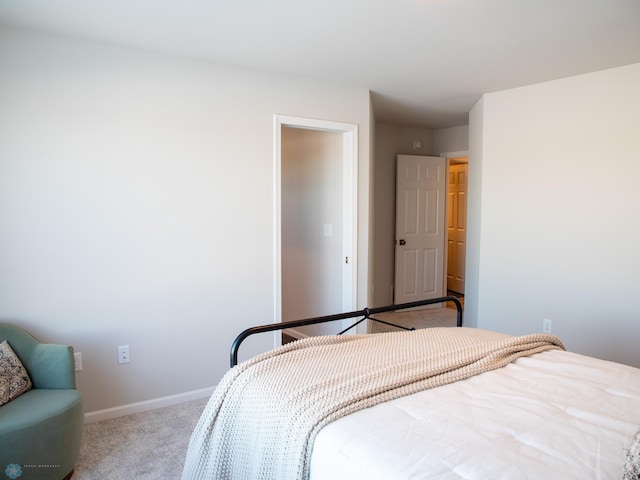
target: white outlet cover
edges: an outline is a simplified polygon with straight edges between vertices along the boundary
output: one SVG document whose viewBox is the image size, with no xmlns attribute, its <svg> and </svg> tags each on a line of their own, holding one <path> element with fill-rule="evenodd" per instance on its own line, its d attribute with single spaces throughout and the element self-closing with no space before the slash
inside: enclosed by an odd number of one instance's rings
<svg viewBox="0 0 640 480">
<path fill-rule="evenodd" d="M 130 362 L 130 358 L 129 345 L 125 345 L 123 346 L 119 346 L 118 349 L 118 364 L 125 364 Z"/>
<path fill-rule="evenodd" d="M 74 368 L 76 372 L 82 371 L 83 367 L 82 366 L 82 359 L 81 352 L 75 352 L 74 355 Z"/>
</svg>

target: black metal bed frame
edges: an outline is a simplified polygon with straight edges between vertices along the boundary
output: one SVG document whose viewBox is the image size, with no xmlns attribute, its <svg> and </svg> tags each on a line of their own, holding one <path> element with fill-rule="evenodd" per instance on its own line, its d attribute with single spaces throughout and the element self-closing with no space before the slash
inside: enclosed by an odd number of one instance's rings
<svg viewBox="0 0 640 480">
<path fill-rule="evenodd" d="M 230 366 L 233 367 L 237 365 L 238 350 L 241 343 L 248 337 L 255 334 L 297 327 L 348 319 L 358 317 L 362 318 L 337 334 L 340 335 L 348 331 L 367 319 L 384 324 L 406 330 L 415 330 L 415 328 L 410 328 L 395 324 L 382 320 L 374 318 L 370 316 L 380 313 L 403 310 L 413 308 L 450 301 L 455 303 L 457 311 L 457 327 L 462 327 L 463 323 L 463 312 L 460 300 L 454 296 L 445 296 L 436 298 L 413 302 L 382 307 L 370 308 L 365 308 L 361 310 L 300 320 L 291 321 L 269 324 L 252 327 L 243 331 L 237 336 L 232 344 L 230 354 Z"/>
</svg>

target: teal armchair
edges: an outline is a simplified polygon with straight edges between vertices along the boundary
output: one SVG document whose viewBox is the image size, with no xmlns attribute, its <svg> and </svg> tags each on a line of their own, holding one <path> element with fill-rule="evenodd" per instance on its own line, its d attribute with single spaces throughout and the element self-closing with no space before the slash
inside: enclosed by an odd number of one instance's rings
<svg viewBox="0 0 640 480">
<path fill-rule="evenodd" d="M 75 384 L 73 348 L 69 346 L 42 343 L 25 331 L 13 325 L 0 322 L 0 342 L 7 341 L 27 371 L 33 385 L 32 389 L 0 407 L 0 478 L 11 478 L 49 480 L 62 480 L 71 478 L 80 447 L 83 425 L 82 397 Z"/>
</svg>

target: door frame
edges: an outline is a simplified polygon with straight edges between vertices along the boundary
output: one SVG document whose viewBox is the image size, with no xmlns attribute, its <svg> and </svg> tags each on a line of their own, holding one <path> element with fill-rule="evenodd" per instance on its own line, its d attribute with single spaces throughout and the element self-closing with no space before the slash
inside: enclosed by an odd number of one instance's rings
<svg viewBox="0 0 640 480">
<path fill-rule="evenodd" d="M 344 312 L 349 312 L 355 310 L 357 303 L 357 239 L 358 149 L 358 126 L 354 124 L 275 114 L 274 121 L 274 260 L 274 323 L 282 322 L 282 210 L 282 187 L 281 183 L 282 167 L 282 127 L 288 127 L 317 130 L 341 133 L 343 140 L 342 198 L 343 214 L 343 254 L 345 258 L 342 271 L 343 279 L 343 300 L 342 307 Z M 274 335 L 274 345 L 278 347 L 281 343 L 281 336 L 278 330 Z M 350 322 L 343 321 L 344 327 L 349 326 Z"/>
</svg>

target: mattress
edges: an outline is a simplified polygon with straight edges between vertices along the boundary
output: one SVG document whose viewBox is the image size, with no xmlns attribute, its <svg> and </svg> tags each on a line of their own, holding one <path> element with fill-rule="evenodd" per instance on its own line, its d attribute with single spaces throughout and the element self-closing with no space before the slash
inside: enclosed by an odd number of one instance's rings
<svg viewBox="0 0 640 480">
<path fill-rule="evenodd" d="M 630 444 L 640 425 L 640 369 L 563 351 L 551 350 L 516 360 L 507 366 L 460 381 L 392 400 L 345 416 L 324 427 L 316 436 L 311 461 L 311 480 L 362 479 L 568 479 L 620 479 Z"/>
</svg>

